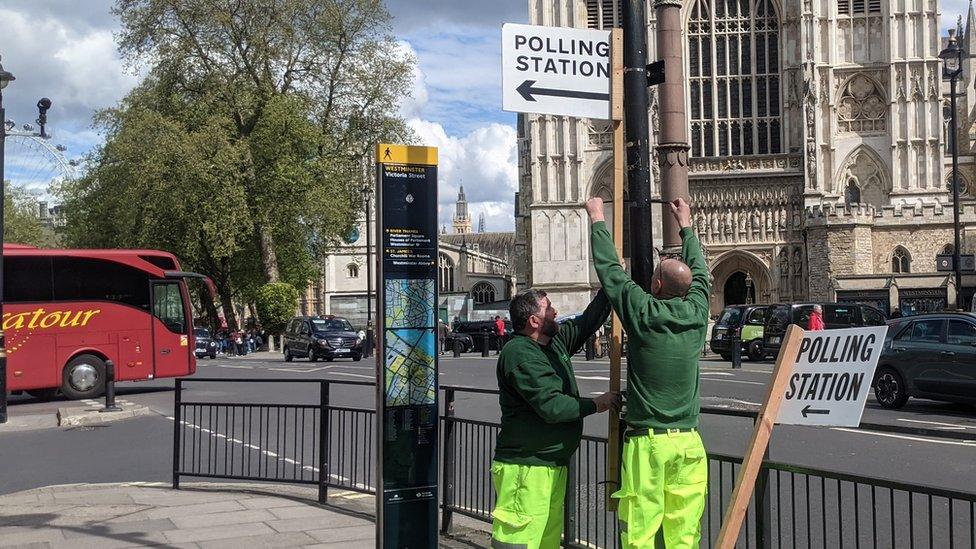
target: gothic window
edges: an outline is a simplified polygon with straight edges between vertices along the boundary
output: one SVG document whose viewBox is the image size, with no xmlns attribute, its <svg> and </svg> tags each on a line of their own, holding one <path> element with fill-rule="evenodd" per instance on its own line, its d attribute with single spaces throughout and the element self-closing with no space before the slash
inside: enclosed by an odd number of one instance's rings
<svg viewBox="0 0 976 549">
<path fill-rule="evenodd" d="M 951 149 L 952 145 L 951 140 L 952 136 L 951 133 L 951 117 L 952 115 L 950 103 L 945 103 L 943 106 L 943 137 L 945 152 L 951 154 Z"/>
<path fill-rule="evenodd" d="M 892 266 L 892 273 L 898 274 L 901 273 L 910 273 L 910 266 L 911 260 L 908 251 L 899 245 L 892 254 L 891 264 Z"/>
<path fill-rule="evenodd" d="M 969 186 L 961 173 L 958 177 L 958 187 L 960 196 L 964 198 L 969 191 Z M 945 188 L 948 194 L 948 200 L 953 201 L 953 173 L 951 170 L 946 178 Z"/>
<path fill-rule="evenodd" d="M 887 106 L 880 88 L 870 79 L 863 75 L 857 75 L 849 80 L 841 97 L 838 108 L 839 127 L 841 131 L 861 133 L 882 132 L 886 129 Z"/>
<path fill-rule="evenodd" d="M 472 289 L 471 294 L 473 299 L 476 304 L 480 304 L 491 303 L 495 301 L 495 289 L 490 283 L 484 282 L 478 282 Z"/>
<path fill-rule="evenodd" d="M 349 264 L 347 267 L 347 274 L 348 278 L 359 278 L 359 266 L 355 264 Z"/>
<path fill-rule="evenodd" d="M 845 203 L 849 205 L 856 205 L 861 203 L 861 192 L 855 180 L 851 178 L 845 190 Z"/>
<path fill-rule="evenodd" d="M 620 21 L 619 0 L 586 0 L 587 27 L 593 29 L 608 29 L 620 26 Z"/>
<path fill-rule="evenodd" d="M 839 181 L 835 188 L 839 194 L 842 193 L 847 204 L 869 204 L 879 209 L 890 201 L 888 197 L 890 190 L 885 174 L 882 168 L 882 163 L 871 150 L 863 146 L 852 153 L 845 164 L 844 178 Z"/>
<path fill-rule="evenodd" d="M 772 0 L 693 0 L 688 23 L 689 88 L 692 156 L 699 157 L 770 154 L 782 153 L 780 93 L 780 34 L 777 15 Z"/>
<path fill-rule="evenodd" d="M 838 0 L 838 14 L 847 16 L 854 15 L 861 15 L 871 13 L 881 13 L 881 0 Z"/>
<path fill-rule="evenodd" d="M 454 265 L 452 260 L 445 254 L 439 254 L 438 260 L 439 266 L 440 283 L 439 286 L 441 292 L 454 292 Z"/>
</svg>

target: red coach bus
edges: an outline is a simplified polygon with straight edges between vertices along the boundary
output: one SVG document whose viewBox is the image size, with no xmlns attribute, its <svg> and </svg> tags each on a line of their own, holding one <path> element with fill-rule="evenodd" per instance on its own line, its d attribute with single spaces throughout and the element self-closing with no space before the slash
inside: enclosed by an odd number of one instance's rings
<svg viewBox="0 0 976 549">
<path fill-rule="evenodd" d="M 23 391 L 40 398 L 53 398 L 59 392 L 71 399 L 95 398 L 103 392 L 106 375 L 105 360 L 113 360 L 117 380 L 143 380 L 193 374 L 196 369 L 191 310 L 185 277 L 203 277 L 212 291 L 212 283 L 200 274 L 182 272 L 174 255 L 165 252 L 148 250 L 57 250 L 7 244 L 4 248 L 2 321 L 6 337 L 8 391 Z"/>
</svg>

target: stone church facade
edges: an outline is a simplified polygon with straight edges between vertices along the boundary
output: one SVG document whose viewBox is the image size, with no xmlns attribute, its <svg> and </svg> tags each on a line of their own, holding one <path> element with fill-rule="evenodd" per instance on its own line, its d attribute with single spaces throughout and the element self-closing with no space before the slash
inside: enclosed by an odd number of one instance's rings
<svg viewBox="0 0 976 549">
<path fill-rule="evenodd" d="M 936 255 L 951 250 L 952 226 L 947 83 L 942 78 L 939 0 L 683 0 L 686 102 L 690 141 L 689 184 L 695 228 L 703 243 L 713 278 L 712 314 L 731 303 L 818 300 L 858 301 L 910 312 L 939 309 L 956 299 L 952 274 L 936 270 Z M 581 310 L 599 283 L 590 265 L 587 221 L 582 204 L 589 195 L 610 199 L 613 179 L 608 122 L 542 115 L 519 116 L 520 189 L 516 199 L 516 251 L 521 284 L 545 288 L 565 313 Z M 959 141 L 964 254 L 976 249 L 976 165 L 976 127 L 971 113 L 976 106 L 973 59 L 967 59 L 959 83 Z M 531 24 L 601 28 L 620 26 L 616 0 L 529 0 Z M 652 195 L 659 196 L 657 159 L 654 153 L 658 113 L 657 91 L 652 87 L 649 115 L 652 136 Z M 976 19 L 971 8 L 967 25 L 960 25 L 961 47 L 976 53 Z M 648 59 L 656 59 L 653 0 L 648 3 Z M 963 276 L 963 296 L 971 298 L 976 275 Z M 655 209 L 654 243 L 661 248 L 660 209 Z"/>
</svg>

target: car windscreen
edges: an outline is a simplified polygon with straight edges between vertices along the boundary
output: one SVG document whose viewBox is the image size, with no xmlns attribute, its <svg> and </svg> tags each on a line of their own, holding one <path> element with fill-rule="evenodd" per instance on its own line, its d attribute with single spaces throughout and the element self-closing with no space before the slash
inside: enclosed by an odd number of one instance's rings
<svg viewBox="0 0 976 549">
<path fill-rule="evenodd" d="M 354 331 L 349 322 L 343 319 L 314 319 L 311 321 L 316 332 L 333 331 Z"/>
<path fill-rule="evenodd" d="M 778 306 L 770 307 L 767 312 L 769 320 L 768 321 L 768 327 L 780 330 L 785 330 L 790 321 L 789 315 L 790 313 L 790 308 L 787 304 L 782 306 Z"/>
<path fill-rule="evenodd" d="M 726 326 L 736 326 L 740 324 L 742 316 L 742 309 L 737 307 L 729 307 L 724 309 L 716 324 Z"/>
<path fill-rule="evenodd" d="M 196 328 L 195 327 L 194 332 L 195 337 L 201 338 L 210 337 L 210 335 L 209 330 L 208 330 L 204 328 Z"/>
<path fill-rule="evenodd" d="M 859 320 L 857 317 L 858 307 L 854 305 L 846 306 L 836 305 L 838 306 L 826 305 L 824 312 L 824 322 L 832 327 L 849 327 L 857 325 Z"/>
</svg>

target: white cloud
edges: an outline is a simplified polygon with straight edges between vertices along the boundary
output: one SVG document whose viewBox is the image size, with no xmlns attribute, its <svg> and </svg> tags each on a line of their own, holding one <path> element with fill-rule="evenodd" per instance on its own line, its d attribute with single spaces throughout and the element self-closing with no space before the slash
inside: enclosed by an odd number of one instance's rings
<svg viewBox="0 0 976 549">
<path fill-rule="evenodd" d="M 398 44 L 401 53 L 404 53 L 410 56 L 415 60 L 415 64 L 413 68 L 412 81 L 410 96 L 404 99 L 399 108 L 399 115 L 406 119 L 410 119 L 419 117 L 421 112 L 427 104 L 429 99 L 428 91 L 426 81 L 426 76 L 421 69 L 417 54 L 409 42 L 401 40 Z"/>
<path fill-rule="evenodd" d="M 491 231 L 510 231 L 514 229 L 513 207 L 514 195 L 517 189 L 517 146 L 515 129 L 510 126 L 493 123 L 476 129 L 465 136 L 457 137 L 448 135 L 440 124 L 417 118 L 409 120 L 409 125 L 419 137 L 421 144 L 438 147 L 439 167 L 439 222 L 449 227 L 454 211 L 454 205 L 460 185 L 464 186 L 470 213 L 476 227 L 480 212 L 485 212 L 487 228 Z"/>
</svg>

